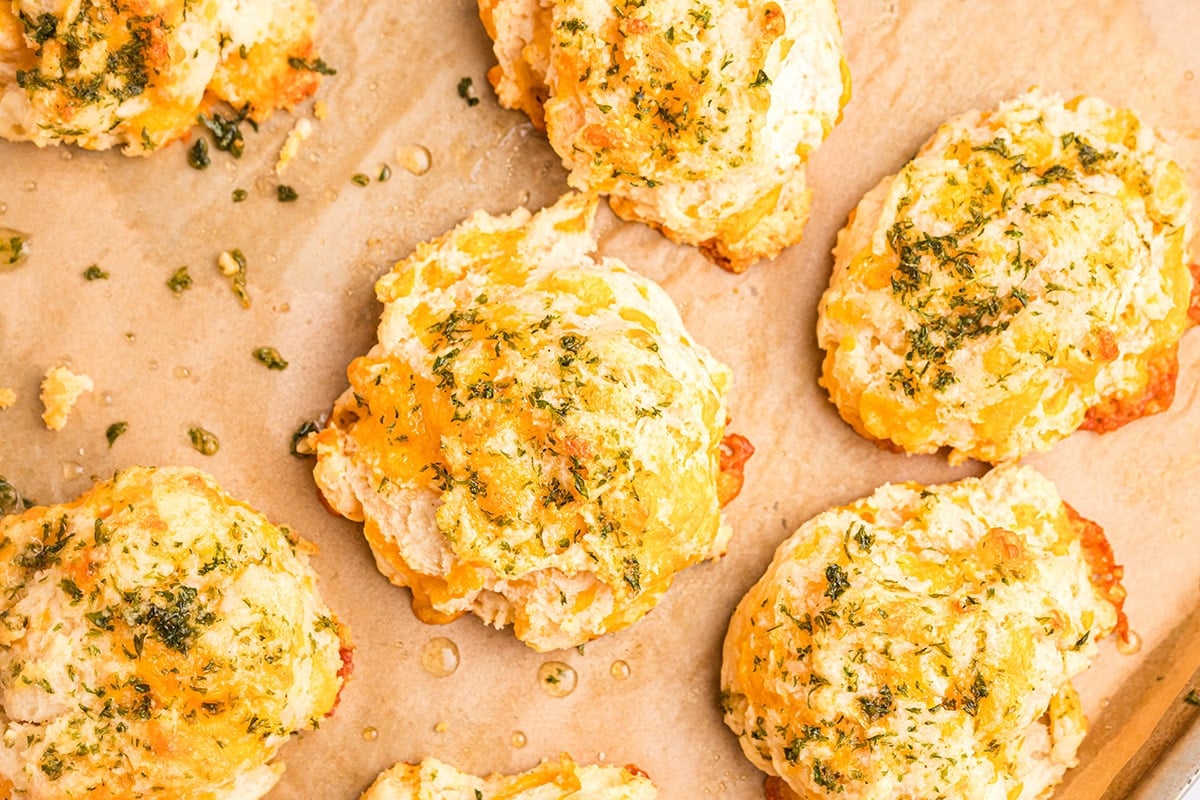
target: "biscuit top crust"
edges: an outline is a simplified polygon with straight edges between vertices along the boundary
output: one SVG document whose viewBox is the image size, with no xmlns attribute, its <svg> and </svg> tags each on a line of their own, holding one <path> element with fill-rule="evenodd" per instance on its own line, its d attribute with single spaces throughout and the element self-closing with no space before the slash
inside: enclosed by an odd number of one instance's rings
<svg viewBox="0 0 1200 800">
<path fill-rule="evenodd" d="M 94 150 L 123 145 L 126 155 L 144 155 L 186 134 L 217 100 L 225 100 L 254 121 L 263 121 L 275 108 L 290 108 L 315 91 L 321 78 L 311 59 L 316 12 L 311 0 L 40 0 L 0 0 L 0 137 L 46 145 L 64 141 Z"/>
<path fill-rule="evenodd" d="M 266 793 L 282 768 L 267 764 L 294 731 L 312 728 L 333 708 L 344 676 L 339 627 L 320 597 L 301 540 L 225 494 L 202 472 L 179 468 L 130 468 L 99 484 L 68 505 L 35 508 L 0 519 L 0 784 L 19 797 L 99 800 L 139 798 L 252 800 Z"/>
<path fill-rule="evenodd" d="M 1173 384 L 1176 345 L 1186 326 L 1192 279 L 1184 261 L 1190 213 L 1185 179 L 1160 138 L 1134 114 L 1089 97 L 1068 101 L 1035 91 L 987 112 L 971 112 L 946 123 L 903 169 L 867 194 L 838 238 L 834 274 L 820 305 L 819 342 L 827 352 L 822 380 L 845 419 L 870 438 L 893 441 L 909 452 L 932 452 L 948 444 L 954 455 L 998 462 L 1043 449 L 1079 428 L 1090 409 L 1106 400 L 1134 398 L 1149 391 L 1166 397 L 1140 413 L 1161 409 L 1170 400 L 1169 387 L 1160 386 L 1164 372 Z"/>
<path fill-rule="evenodd" d="M 593 576 L 612 595 L 618 618 L 633 607 L 644 613 L 680 569 L 723 551 L 718 483 L 729 371 L 690 337 L 665 291 L 611 259 L 595 259 L 590 228 L 596 199 L 570 194 L 534 217 L 523 210 L 499 219 L 479 212 L 446 236 L 419 249 L 376 284 L 378 297 L 385 304 L 378 344 L 348 367 L 349 387 L 317 441 L 317 479 L 332 507 L 351 518 L 368 518 L 367 535 L 386 525 L 386 536 L 406 540 L 426 533 L 394 518 L 396 509 L 410 507 L 419 492 L 437 497 L 434 536 L 457 566 L 437 567 L 449 596 L 466 596 L 485 586 L 510 595 L 494 581 L 540 580 L 550 573 Z M 598 595 L 594 587 L 573 600 L 582 610 Z"/>
<path fill-rule="evenodd" d="M 749 758 L 763 769 L 783 777 L 801 797 L 869 798 L 873 800 L 1037 798 L 1070 766 L 1087 725 L 1069 681 L 1096 656 L 1096 641 L 1114 630 L 1119 612 L 1110 599 L 1123 593 L 1112 581 L 1092 584 L 1095 527 L 1088 528 L 1064 506 L 1051 482 L 1029 467 L 1000 467 L 983 477 L 940 486 L 886 485 L 866 499 L 817 515 L 780 546 L 767 572 L 738 605 L 725 643 L 722 679 L 724 712 Z"/>
<path fill-rule="evenodd" d="M 359 800 L 419 800 L 424 797 L 439 800 L 477 800 L 481 798 L 503 798 L 507 800 L 655 800 L 658 792 L 649 779 L 635 767 L 578 764 L 564 754 L 557 760 L 548 760 L 533 769 L 514 775 L 493 775 L 483 778 L 468 774 L 434 758 L 426 758 L 419 764 L 398 764 L 382 773 Z"/>
<path fill-rule="evenodd" d="M 722 266 L 738 273 L 800 239 L 810 205 L 804 167 L 810 154 L 828 136 L 849 96 L 849 77 L 843 56 L 840 24 L 833 0 L 695 2 L 691 0 L 600 2 L 593 0 L 479 0 L 481 17 L 494 42 L 499 65 L 488 73 L 502 105 L 525 110 L 538 127 L 545 127 L 552 146 L 564 161 L 573 188 L 609 194 L 611 208 L 623 218 L 647 222 L 675 240 L 695 245 Z"/>
</svg>

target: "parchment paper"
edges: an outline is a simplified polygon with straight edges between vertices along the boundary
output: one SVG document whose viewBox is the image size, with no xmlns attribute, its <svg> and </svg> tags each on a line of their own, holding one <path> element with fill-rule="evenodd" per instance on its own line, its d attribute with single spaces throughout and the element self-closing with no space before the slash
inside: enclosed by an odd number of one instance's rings
<svg viewBox="0 0 1200 800">
<path fill-rule="evenodd" d="M 208 171 L 189 169 L 182 144 L 145 159 L 0 142 L 0 225 L 30 234 L 30 261 L 0 276 L 0 385 L 17 389 L 18 403 L 0 414 L 0 473 L 38 502 L 64 502 L 121 466 L 189 463 L 211 471 L 226 488 L 317 543 L 324 596 L 354 632 L 356 669 L 333 718 L 283 749 L 288 772 L 270 798 L 355 798 L 383 767 L 432 754 L 473 772 L 513 771 L 568 750 L 576 759 L 638 764 L 657 781 L 663 798 L 759 798 L 762 776 L 742 757 L 717 708 L 719 649 L 730 612 L 784 538 L 807 518 L 892 480 L 946 480 L 983 471 L 978 463 L 952 469 L 940 457 L 907 457 L 881 452 L 845 427 L 817 385 L 816 302 L 829 277 L 833 239 L 863 192 L 902 165 L 943 119 L 974 107 L 987 107 L 1036 85 L 1065 94 L 1090 93 L 1137 109 L 1170 135 L 1195 191 L 1200 185 L 1200 6 L 1189 0 L 1075 1 L 847 0 L 841 7 L 854 91 L 843 122 L 811 162 L 814 209 L 804 242 L 741 276 L 727 275 L 692 251 L 601 211 L 602 249 L 665 284 L 695 335 L 735 370 L 731 427 L 757 444 L 742 494 L 727 510 L 736 533 L 725 560 L 686 571 L 657 611 L 629 630 L 567 652 L 544 656 L 468 617 L 441 628 L 414 620 L 407 591 L 391 587 L 376 571 L 358 526 L 330 516 L 318 503 L 308 462 L 288 455 L 291 434 L 302 421 L 322 415 L 345 385 L 344 367 L 375 340 L 374 280 L 421 240 L 440 234 L 478 206 L 495 213 L 551 202 L 566 186 L 558 160 L 521 114 L 500 110 L 484 78 L 493 58 L 472 2 L 369 2 L 323 2 L 321 55 L 338 71 L 319 92 L 329 111 L 281 179 L 272 174 L 276 154 L 295 118 L 280 114 L 247 139 L 244 159 L 217 152 Z M 1105 527 L 1126 570 L 1127 612 L 1145 647 L 1127 658 L 1106 641 L 1094 669 L 1078 681 L 1093 725 L 1079 765 L 1055 797 L 1093 800 L 1103 795 L 1200 664 L 1200 493 L 1200 333 L 1191 333 L 1181 347 L 1178 393 L 1171 411 L 1105 436 L 1080 433 L 1030 461 L 1055 480 L 1067 501 Z M 97 382 L 63 432 L 49 433 L 40 423 L 36 389 L 43 371 L 64 362 Z M 246 253 L 252 306 L 242 310 L 215 264 L 220 251 L 236 247 Z M 450 677 L 435 678 L 421 669 L 421 648 L 438 635 L 456 642 L 462 663 Z M 566 698 L 550 698 L 538 688 L 538 667 L 553 658 L 574 666 L 580 686 Z M 396 149 L 414 143 L 429 149 L 433 167 L 418 177 L 401 168 Z M 186 430 L 196 424 L 220 436 L 220 453 L 205 458 L 190 447 Z M 269 372 L 250 355 L 261 346 L 275 346 L 291 366 Z M 197 284 L 177 298 L 164 283 L 183 264 Z M 393 167 L 390 181 L 357 187 L 353 174 L 377 175 L 384 162 Z M 482 102 L 470 107 L 455 90 L 469 76 Z M 283 205 L 274 197 L 277 182 L 295 186 L 300 199 Z M 104 430 L 118 420 L 130 427 L 109 449 Z M 95 262 L 111 276 L 87 283 L 81 273 Z M 632 669 L 625 680 L 609 672 L 618 659 Z M 230 201 L 235 187 L 250 192 L 244 204 Z M 312 116 L 310 100 L 295 115 Z"/>
</svg>

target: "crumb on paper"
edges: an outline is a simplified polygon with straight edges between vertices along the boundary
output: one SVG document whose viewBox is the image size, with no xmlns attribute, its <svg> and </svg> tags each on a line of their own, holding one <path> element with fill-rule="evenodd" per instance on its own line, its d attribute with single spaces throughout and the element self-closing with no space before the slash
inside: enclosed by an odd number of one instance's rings
<svg viewBox="0 0 1200 800">
<path fill-rule="evenodd" d="M 40 399 L 45 408 L 42 418 L 49 430 L 58 431 L 64 427 L 75 405 L 83 393 L 94 391 L 94 381 L 86 375 L 74 373 L 65 366 L 56 366 L 48 369 L 41 384 Z"/>
<path fill-rule="evenodd" d="M 318 120 L 325 120 L 328 114 L 328 107 L 324 100 L 318 100 L 314 102 L 313 111 L 313 115 Z"/>
<path fill-rule="evenodd" d="M 300 118 L 296 122 L 286 138 L 285 142 L 280 151 L 274 170 L 276 175 L 282 175 L 299 150 L 302 143 L 311 136 L 312 126 L 308 119 Z"/>
<path fill-rule="evenodd" d="M 5 410 L 13 406 L 17 399 L 17 394 L 12 388 L 0 387 L 0 410 Z"/>
</svg>

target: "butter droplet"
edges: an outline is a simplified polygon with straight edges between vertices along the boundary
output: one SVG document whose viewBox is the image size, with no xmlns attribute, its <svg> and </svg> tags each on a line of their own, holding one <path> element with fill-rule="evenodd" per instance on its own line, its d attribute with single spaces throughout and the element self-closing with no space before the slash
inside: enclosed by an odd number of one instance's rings
<svg viewBox="0 0 1200 800">
<path fill-rule="evenodd" d="M 510 742 L 514 748 L 522 748 L 526 746 L 528 740 L 526 735 L 520 731 L 515 731 L 511 736 Z"/>
<path fill-rule="evenodd" d="M 620 660 L 613 662 L 610 668 L 610 673 L 614 679 L 623 680 L 629 678 L 631 674 L 631 669 L 627 662 Z"/>
<path fill-rule="evenodd" d="M 422 650 L 421 657 L 422 666 L 427 673 L 435 677 L 446 677 L 452 674 L 457 670 L 459 663 L 459 652 L 455 643 L 444 637 L 436 637 L 425 644 Z"/>
<path fill-rule="evenodd" d="M 542 664 L 538 673 L 539 683 L 544 693 L 552 697 L 566 697 L 574 691 L 578 682 L 578 676 L 575 670 L 565 663 L 557 661 L 550 661 Z"/>
<path fill-rule="evenodd" d="M 416 144 L 406 144 L 398 147 L 395 152 L 396 159 L 402 167 L 412 174 L 418 176 L 426 174 L 432 166 L 432 158 L 429 150 L 423 146 Z"/>
<path fill-rule="evenodd" d="M 366 741 L 373 741 L 378 738 L 378 730 L 371 726 L 362 728 L 362 738 Z"/>
</svg>

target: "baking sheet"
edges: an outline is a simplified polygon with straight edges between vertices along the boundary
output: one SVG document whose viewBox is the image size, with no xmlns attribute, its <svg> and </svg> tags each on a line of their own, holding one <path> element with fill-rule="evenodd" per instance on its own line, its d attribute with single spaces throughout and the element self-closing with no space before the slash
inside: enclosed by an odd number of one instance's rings
<svg viewBox="0 0 1200 800">
<path fill-rule="evenodd" d="M 662 788 L 662 798 L 761 798 L 761 776 L 743 757 L 717 710 L 719 651 L 729 613 L 768 562 L 775 546 L 809 516 L 894 480 L 946 480 L 983 471 L 978 463 L 952 468 L 937 457 L 905 457 L 880 451 L 844 426 L 816 383 L 820 357 L 814 334 L 817 299 L 829 277 L 833 239 L 862 193 L 901 165 L 946 117 L 990 105 L 1036 85 L 1065 94 L 1090 93 L 1137 109 L 1169 134 L 1194 189 L 1200 189 L 1200 6 L 1187 0 L 1019 2 L 853 0 L 841 8 L 854 90 L 844 120 L 810 164 L 815 201 L 805 241 L 741 276 L 727 275 L 694 252 L 601 211 L 602 248 L 664 284 L 695 335 L 735 370 L 731 426 L 757 444 L 742 495 L 726 510 L 736 532 L 726 559 L 684 572 L 659 608 L 633 628 L 565 653 L 542 655 L 468 617 L 444 627 L 427 627 L 412 617 L 408 592 L 390 586 L 376 571 L 357 526 L 328 515 L 317 501 L 310 464 L 287 454 L 292 433 L 301 422 L 321 415 L 345 386 L 344 366 L 372 344 L 379 310 L 371 285 L 394 261 L 480 207 L 494 213 L 549 204 L 566 186 L 557 158 L 521 114 L 499 109 L 484 77 L 493 58 L 471 1 L 362 3 L 322 2 L 322 56 L 338 70 L 317 95 L 329 109 L 282 178 L 272 175 L 276 154 L 296 116 L 311 116 L 312 102 L 249 133 L 241 161 L 216 152 L 208 171 L 189 169 L 182 144 L 146 159 L 0 142 L 0 225 L 30 234 L 29 262 L 0 276 L 0 383 L 17 389 L 18 404 L 0 414 L 0 472 L 29 497 L 45 502 L 65 501 L 117 468 L 133 464 L 192 464 L 210 471 L 229 490 L 319 544 L 324 596 L 354 632 L 356 671 L 333 718 L 283 749 L 287 773 L 269 798 L 355 798 L 384 766 L 433 755 L 478 773 L 519 770 L 566 750 L 577 759 L 639 764 Z M 1183 340 L 1177 398 L 1171 411 L 1104 437 L 1081 433 L 1031 461 L 1056 481 L 1067 501 L 1105 527 L 1127 572 L 1128 614 L 1145 647 L 1127 658 L 1106 641 L 1094 669 L 1078 681 L 1093 726 L 1081 758 L 1055 798 L 1096 798 L 1136 780 L 1162 748 L 1150 736 L 1200 663 L 1200 494 L 1200 332 Z M 37 385 L 47 366 L 65 362 L 97 382 L 63 432 L 50 433 L 40 424 Z M 241 309 L 215 262 L 220 251 L 237 247 L 247 255 L 251 308 Z M 538 667 L 550 659 L 568 662 L 580 676 L 575 693 L 555 699 L 539 690 Z M 456 642 L 461 664 L 452 675 L 436 679 L 421 667 L 422 649 L 437 636 Z M 208 458 L 191 449 L 186 430 L 196 424 L 219 434 L 220 452 Z M 397 150 L 427 147 L 432 167 L 420 177 L 403 170 Z M 283 372 L 267 371 L 250 354 L 261 346 L 275 346 L 291 365 Z M 164 284 L 184 264 L 196 285 L 178 298 Z M 385 162 L 393 167 L 390 181 L 357 187 L 354 173 L 377 174 Z M 470 107 L 455 90 L 461 77 L 471 77 L 481 102 Z M 130 427 L 109 449 L 104 430 L 118 420 Z M 274 200 L 280 181 L 297 188 L 296 203 Z M 86 282 L 81 273 L 96 262 L 110 279 Z M 629 677 L 613 676 L 616 661 L 629 664 Z M 235 187 L 250 193 L 241 205 L 230 201 Z"/>
</svg>

